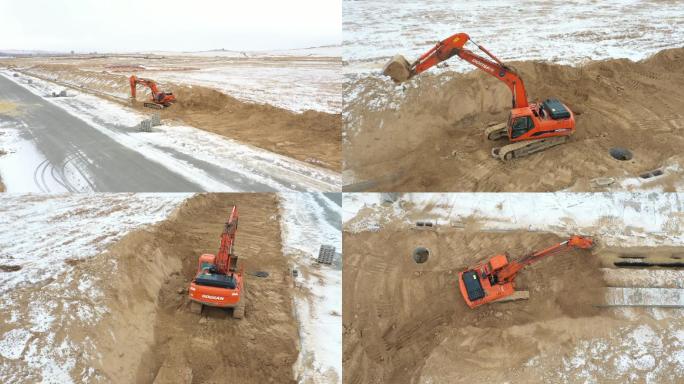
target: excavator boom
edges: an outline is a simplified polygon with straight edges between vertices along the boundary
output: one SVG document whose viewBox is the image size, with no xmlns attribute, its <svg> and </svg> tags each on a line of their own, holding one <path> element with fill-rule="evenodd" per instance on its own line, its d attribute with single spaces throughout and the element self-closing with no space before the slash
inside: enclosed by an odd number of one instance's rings
<svg viewBox="0 0 684 384">
<path fill-rule="evenodd" d="M 504 299 L 515 293 L 514 280 L 517 275 L 523 268 L 547 257 L 555 255 L 574 249 L 590 249 L 595 244 L 591 238 L 579 236 L 572 236 L 567 240 L 525 256 L 519 260 L 509 261 L 507 254 L 500 254 L 492 257 L 484 263 L 475 266 L 464 271 L 459 274 L 459 287 L 468 307 L 474 308 L 487 303 Z"/>
<path fill-rule="evenodd" d="M 227 274 L 229 271 L 230 262 L 234 252 L 232 251 L 238 224 L 238 218 L 237 207 L 233 206 L 229 219 L 225 224 L 223 232 L 221 236 L 221 241 L 219 251 L 216 257 L 216 261 L 217 271 L 222 274 Z"/>
<path fill-rule="evenodd" d="M 479 45 L 474 44 L 490 58 L 478 55 L 464 47 L 467 42 L 472 41 L 466 33 L 457 33 L 439 42 L 432 48 L 422 55 L 412 64 L 407 69 L 409 78 L 403 79 L 399 76 L 391 76 L 395 73 L 401 73 L 400 69 L 388 70 L 391 66 L 405 65 L 406 61 L 396 58 L 385 67 L 385 72 L 396 82 L 401 82 L 423 72 L 440 63 L 449 59 L 454 56 L 458 56 L 465 61 L 505 83 L 512 92 L 512 108 L 524 108 L 529 106 L 526 92 L 522 78 L 503 63 L 495 56 L 485 48 Z"/>
</svg>

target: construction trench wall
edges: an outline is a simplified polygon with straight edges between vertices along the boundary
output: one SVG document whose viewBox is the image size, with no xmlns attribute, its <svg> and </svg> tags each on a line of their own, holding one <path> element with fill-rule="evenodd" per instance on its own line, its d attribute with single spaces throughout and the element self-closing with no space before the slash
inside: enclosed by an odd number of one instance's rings
<svg viewBox="0 0 684 384">
<path fill-rule="evenodd" d="M 211 194 L 197 196 L 187 201 L 166 220 L 154 226 L 128 234 L 105 252 L 93 258 L 75 264 L 73 273 L 74 283 L 78 283 L 79 276 L 87 275 L 104 295 L 100 300 L 106 311 L 94 326 L 72 328 L 65 324 L 62 330 L 71 342 L 85 346 L 83 358 L 77 361 L 71 371 L 72 377 L 88 377 L 91 382 L 106 383 L 207 383 L 224 382 L 226 377 L 239 377 L 241 383 L 295 383 L 293 367 L 298 355 L 297 325 L 293 315 L 292 279 L 282 249 L 276 196 L 272 194 Z M 232 203 L 240 208 L 240 227 L 235 249 L 245 270 L 248 295 L 246 317 L 241 320 L 232 319 L 230 311 L 206 309 L 201 317 L 188 310 L 187 287 L 196 270 L 199 254 L 216 252 L 220 233 Z M 260 278 L 252 275 L 258 271 L 268 271 L 268 277 Z"/>
</svg>

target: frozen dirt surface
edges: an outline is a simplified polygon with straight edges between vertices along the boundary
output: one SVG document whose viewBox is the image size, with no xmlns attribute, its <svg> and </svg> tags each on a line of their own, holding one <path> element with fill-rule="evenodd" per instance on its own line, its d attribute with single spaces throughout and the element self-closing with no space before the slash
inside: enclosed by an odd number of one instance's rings
<svg viewBox="0 0 684 384">
<path fill-rule="evenodd" d="M 684 84 L 684 48 L 662 51 L 643 61 L 611 60 L 593 62 L 577 67 L 525 61 L 511 63 L 524 77 L 530 100 L 541 100 L 551 97 L 560 99 L 575 112 L 577 131 L 566 144 L 505 163 L 490 156 L 491 149 L 503 143 L 485 140 L 483 131 L 489 122 L 506 122 L 510 104 L 510 91 L 503 85 L 481 72 L 428 74 L 416 78 L 404 88 L 391 86 L 387 80 L 370 77 L 361 79 L 363 91 L 346 106 L 344 182 L 347 190 L 446 191 L 551 191 L 564 190 L 591 191 L 621 188 L 676 191 L 682 180 L 680 147 L 684 144 L 681 134 L 684 125 L 682 84 Z M 620 161 L 610 157 L 609 150 L 614 147 L 628 148 L 633 154 L 632 160 Z M 662 170 L 661 176 L 640 180 L 640 175 L 656 169 Z M 612 184 L 596 188 L 591 181 L 598 178 L 611 179 Z"/>
<path fill-rule="evenodd" d="M 403 195 L 393 204 L 383 203 L 378 194 L 345 197 L 345 271 L 343 309 L 345 383 L 507 383 L 586 382 L 675 383 L 684 371 L 684 342 L 682 332 L 682 308 L 602 308 L 605 286 L 626 285 L 678 286 L 676 282 L 683 277 L 681 271 L 666 269 L 622 269 L 607 265 L 607 254 L 616 250 L 603 245 L 612 242 L 621 244 L 620 237 L 600 225 L 587 225 L 582 212 L 591 199 L 582 203 L 582 198 L 554 207 L 513 195 L 495 202 L 478 204 L 476 199 L 444 199 L 428 194 Z M 586 235 L 594 235 L 600 246 L 592 251 L 572 251 L 538 263 L 524 270 L 516 281 L 518 288 L 530 290 L 530 300 L 492 304 L 471 311 L 465 304 L 456 286 L 457 272 L 503 250 L 517 256 L 562 240 L 567 230 Z M 684 249 L 678 236 L 664 237 L 656 222 L 666 222 L 669 215 L 681 226 L 681 208 L 677 197 L 655 197 L 643 194 L 613 205 L 598 203 L 606 216 L 603 226 L 627 227 L 637 217 L 623 212 L 654 206 L 654 210 L 641 212 L 651 222 L 640 227 L 628 227 L 632 234 L 631 251 L 648 257 L 666 252 L 680 254 Z M 413 261 L 411 253 L 418 245 L 430 249 L 429 260 L 421 265 Z M 432 229 L 416 229 L 416 220 L 432 221 L 435 225 Z M 535 223 L 534 217 L 542 217 L 551 212 L 549 224 Z M 497 209 L 511 220 L 502 220 L 492 215 Z M 528 208 L 529 215 L 522 214 L 522 208 L 511 211 L 513 205 Z"/>
</svg>

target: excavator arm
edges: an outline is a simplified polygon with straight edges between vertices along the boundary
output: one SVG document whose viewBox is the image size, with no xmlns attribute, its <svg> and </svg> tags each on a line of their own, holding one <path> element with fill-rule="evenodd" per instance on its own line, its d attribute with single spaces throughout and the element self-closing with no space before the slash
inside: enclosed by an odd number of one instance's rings
<svg viewBox="0 0 684 384">
<path fill-rule="evenodd" d="M 136 97 L 136 88 L 138 84 L 148 87 L 152 94 L 154 98 L 159 92 L 157 85 L 154 81 L 146 79 L 140 78 L 132 74 L 129 79 L 131 90 L 131 97 L 134 98 Z"/>
<path fill-rule="evenodd" d="M 513 108 L 523 108 L 529 106 L 525 88 L 522 78 L 485 48 L 473 42 L 466 33 L 457 33 L 439 42 L 432 48 L 422 55 L 406 69 L 409 77 L 403 79 L 399 76 L 393 75 L 390 66 L 403 66 L 407 61 L 400 57 L 396 57 L 385 66 L 385 74 L 390 76 L 396 82 L 401 82 L 421 73 L 442 62 L 456 56 L 505 83 L 511 91 Z M 464 48 L 465 44 L 470 41 L 490 58 L 486 58 Z"/>
<path fill-rule="evenodd" d="M 510 281 L 514 279 L 518 272 L 525 267 L 543 259 L 543 258 L 555 255 L 574 249 L 589 249 L 593 247 L 593 239 L 575 235 L 564 241 L 542 250 L 534 252 L 525 256 L 519 260 L 510 262 L 507 266 L 496 272 L 497 280 L 500 282 Z"/>
<path fill-rule="evenodd" d="M 219 273 L 224 274 L 228 274 L 233 256 L 233 245 L 235 241 L 235 238 L 238 225 L 238 216 L 237 207 L 233 206 L 229 219 L 226 223 L 222 234 L 219 251 L 216 257 L 215 264 Z"/>
</svg>

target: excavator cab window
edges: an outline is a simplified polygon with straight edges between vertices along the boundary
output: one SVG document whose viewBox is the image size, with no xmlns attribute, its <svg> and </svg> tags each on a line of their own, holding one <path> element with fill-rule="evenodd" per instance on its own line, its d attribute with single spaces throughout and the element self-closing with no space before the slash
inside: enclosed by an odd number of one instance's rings
<svg viewBox="0 0 684 384">
<path fill-rule="evenodd" d="M 521 136 L 529 131 L 534 128 L 534 122 L 530 116 L 522 116 L 524 117 L 519 117 L 515 119 L 512 123 L 511 137 L 516 138 Z"/>
</svg>

